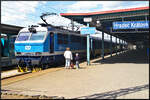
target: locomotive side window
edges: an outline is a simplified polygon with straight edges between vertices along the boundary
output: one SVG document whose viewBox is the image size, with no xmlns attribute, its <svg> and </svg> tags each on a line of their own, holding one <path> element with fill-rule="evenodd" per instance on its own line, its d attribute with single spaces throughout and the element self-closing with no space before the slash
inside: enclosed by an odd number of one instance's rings
<svg viewBox="0 0 150 100">
<path fill-rule="evenodd" d="M 81 42 L 81 38 L 78 36 L 71 35 L 71 42 L 74 43 L 80 43 Z"/>
<path fill-rule="evenodd" d="M 64 34 L 58 34 L 58 44 L 68 44 L 68 35 Z"/>
<path fill-rule="evenodd" d="M 58 42 L 58 44 L 63 44 L 63 41 L 62 36 L 64 35 L 60 34 L 57 34 Z"/>
<path fill-rule="evenodd" d="M 70 39 L 73 44 L 75 41 L 74 36 L 72 35 L 70 35 Z"/>
<path fill-rule="evenodd" d="M 52 32 L 50 32 L 50 53 L 53 53 L 54 51 L 54 33 Z"/>
<path fill-rule="evenodd" d="M 63 35 L 64 43 L 64 44 L 68 44 L 68 35 Z"/>
</svg>

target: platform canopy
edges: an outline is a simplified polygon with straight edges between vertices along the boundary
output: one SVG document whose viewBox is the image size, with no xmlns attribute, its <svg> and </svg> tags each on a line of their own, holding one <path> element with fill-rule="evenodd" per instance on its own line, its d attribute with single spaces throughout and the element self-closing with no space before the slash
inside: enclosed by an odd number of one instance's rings
<svg viewBox="0 0 150 100">
<path fill-rule="evenodd" d="M 11 35 L 17 35 L 20 29 L 24 28 L 23 27 L 11 25 L 5 24 L 1 24 L 1 33 L 5 33 Z"/>
<path fill-rule="evenodd" d="M 126 41 L 130 43 L 135 44 L 143 41 L 148 42 L 149 38 L 149 28 L 143 29 L 145 28 L 135 29 L 122 29 L 114 30 L 113 27 L 113 22 L 122 21 L 120 22 L 127 21 L 149 21 L 149 7 L 137 7 L 139 8 L 122 9 L 118 10 L 104 11 L 97 12 L 85 13 L 60 13 L 61 16 L 65 17 L 77 22 L 85 25 L 88 23 L 84 22 L 84 20 L 85 17 L 90 17 L 92 18 L 92 22 L 90 22 L 90 27 L 96 27 L 97 30 L 102 31 L 108 34 L 110 34 L 116 37 Z"/>
</svg>

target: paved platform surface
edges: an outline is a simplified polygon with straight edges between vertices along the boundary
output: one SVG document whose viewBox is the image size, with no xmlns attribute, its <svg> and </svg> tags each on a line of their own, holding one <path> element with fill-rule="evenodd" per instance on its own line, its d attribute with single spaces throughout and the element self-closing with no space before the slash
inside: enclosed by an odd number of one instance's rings
<svg viewBox="0 0 150 100">
<path fill-rule="evenodd" d="M 138 51 L 127 51 L 126 53 L 122 53 L 117 56 L 115 54 L 113 57 L 109 57 L 102 61 L 101 58 L 96 59 L 91 62 L 91 66 L 86 66 L 86 63 L 84 63 L 80 64 L 81 68 L 79 69 L 64 69 L 49 73 L 36 77 L 31 78 L 11 84 L 3 86 L 1 86 L 2 91 L 10 91 L 14 93 L 28 95 L 36 95 L 57 96 L 61 96 L 65 98 L 65 99 L 69 98 L 70 99 L 74 98 L 85 99 L 87 98 L 98 99 L 110 98 L 115 99 L 148 99 L 149 97 L 149 63 L 145 53 L 140 50 Z M 8 98 L 6 97 L 1 97 L 4 98 Z"/>
<path fill-rule="evenodd" d="M 12 76 L 17 75 L 22 73 L 17 71 L 19 70 L 15 69 L 10 71 L 1 72 L 1 79 Z"/>
</svg>

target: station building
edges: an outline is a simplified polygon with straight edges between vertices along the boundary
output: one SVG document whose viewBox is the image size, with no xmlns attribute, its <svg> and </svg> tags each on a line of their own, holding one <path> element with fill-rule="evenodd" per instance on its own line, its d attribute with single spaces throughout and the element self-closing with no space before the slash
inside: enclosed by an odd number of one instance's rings
<svg viewBox="0 0 150 100">
<path fill-rule="evenodd" d="M 64 17 L 65 17 L 82 24 L 87 25 L 87 24 L 88 23 L 84 22 L 84 18 L 92 18 L 92 21 L 89 23 L 90 27 L 96 27 L 97 30 L 104 32 L 122 40 L 127 41 L 129 50 L 130 49 L 138 48 L 142 48 L 144 47 L 148 48 L 149 38 L 149 7 L 140 7 L 136 8 L 123 9 L 115 10 L 105 11 L 86 13 L 61 13 L 60 15 Z M 134 28 L 128 27 L 122 27 L 121 29 L 121 26 L 116 28 L 112 25 L 116 23 L 121 23 L 120 25 L 122 25 L 125 23 L 133 24 Z M 144 24 L 148 24 L 144 27 L 144 26 L 142 27 L 142 25 L 146 25 Z M 138 27 L 138 25 L 141 26 L 141 27 Z M 116 24 L 118 25 L 120 24 Z M 111 36 L 110 38 L 112 38 Z"/>
</svg>

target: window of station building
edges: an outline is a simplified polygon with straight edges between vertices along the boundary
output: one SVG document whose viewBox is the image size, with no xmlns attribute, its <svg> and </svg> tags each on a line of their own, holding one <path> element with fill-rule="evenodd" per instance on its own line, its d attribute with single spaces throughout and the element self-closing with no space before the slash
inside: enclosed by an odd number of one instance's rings
<svg viewBox="0 0 150 100">
<path fill-rule="evenodd" d="M 1 33 L 1 56 L 4 57 L 8 57 L 9 55 L 9 40 L 7 34 L 3 33 Z"/>
<path fill-rule="evenodd" d="M 109 48 L 110 46 L 109 42 L 106 41 L 104 44 L 104 48 Z"/>
<path fill-rule="evenodd" d="M 97 40 L 96 39 L 95 44 L 96 49 L 101 48 L 101 42 Z"/>
<path fill-rule="evenodd" d="M 14 45 L 17 35 L 13 35 L 11 36 L 10 37 L 10 46 L 9 44 L 10 48 L 10 55 L 13 57 L 15 57 L 15 50 Z"/>
<path fill-rule="evenodd" d="M 96 47 L 96 41 L 97 40 L 93 39 L 93 46 L 94 50 Z"/>
</svg>

